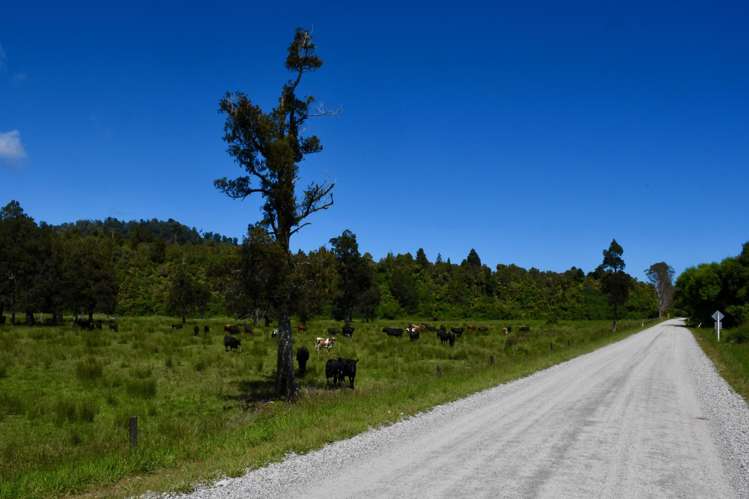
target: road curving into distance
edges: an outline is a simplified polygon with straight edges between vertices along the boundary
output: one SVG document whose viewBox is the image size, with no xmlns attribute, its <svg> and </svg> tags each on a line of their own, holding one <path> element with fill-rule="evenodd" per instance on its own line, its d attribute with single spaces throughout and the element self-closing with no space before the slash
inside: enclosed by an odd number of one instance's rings
<svg viewBox="0 0 749 499">
<path fill-rule="evenodd" d="M 380 429 L 373 430 L 306 455 L 290 455 L 285 461 L 198 488 L 190 496 L 194 498 L 255 497 L 586 497 L 674 497 L 749 498 L 749 408 L 719 376 L 681 321 L 672 320 L 580 357 L 519 380 L 484 391 Z"/>
</svg>

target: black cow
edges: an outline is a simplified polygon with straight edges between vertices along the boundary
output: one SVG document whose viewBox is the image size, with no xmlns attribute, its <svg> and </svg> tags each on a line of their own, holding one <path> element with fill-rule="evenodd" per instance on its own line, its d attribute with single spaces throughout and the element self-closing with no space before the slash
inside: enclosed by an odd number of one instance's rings
<svg viewBox="0 0 749 499">
<path fill-rule="evenodd" d="M 381 330 L 384 332 L 389 336 L 399 337 L 403 335 L 403 329 L 399 328 L 385 327 Z"/>
<path fill-rule="evenodd" d="M 444 328 L 440 328 L 437 334 L 442 344 L 449 343 L 453 347 L 455 340 L 455 335 L 452 331 L 448 331 Z"/>
<path fill-rule="evenodd" d="M 325 366 L 325 370 L 326 380 L 329 385 L 331 384 L 337 386 L 339 382 L 342 378 L 342 373 L 340 359 L 328 359 Z"/>
<path fill-rule="evenodd" d="M 350 325 L 345 325 L 342 329 L 342 333 L 343 335 L 348 337 L 352 337 L 354 332 L 354 328 Z"/>
<path fill-rule="evenodd" d="M 306 365 L 310 355 L 308 349 L 304 346 L 300 346 L 297 350 L 296 356 L 299 367 L 299 372 L 300 376 L 304 376 L 306 369 Z"/>
<path fill-rule="evenodd" d="M 82 329 L 89 330 L 93 330 L 94 328 L 94 322 L 92 321 L 76 318 L 73 323 L 76 326 Z"/>
<path fill-rule="evenodd" d="M 197 337 L 198 335 L 199 337 L 200 331 L 199 326 L 195 325 L 193 329 L 193 335 Z"/>
<path fill-rule="evenodd" d="M 463 336 L 462 335 L 464 331 L 464 328 L 451 328 L 451 332 L 457 337 Z"/>
<path fill-rule="evenodd" d="M 420 335 L 419 331 L 417 330 L 413 330 L 409 329 L 408 331 L 409 337 L 411 341 L 415 341 L 419 339 Z"/>
<path fill-rule="evenodd" d="M 358 359 L 348 359 L 338 358 L 340 372 L 339 375 L 339 379 L 342 383 L 345 377 L 348 377 L 351 389 L 355 388 L 354 387 Z"/>
<path fill-rule="evenodd" d="M 175 324 L 171 324 L 171 329 L 174 330 L 178 330 L 183 328 L 183 325 L 179 323 L 173 323 Z"/>
<path fill-rule="evenodd" d="M 224 335 L 224 341 L 225 351 L 234 350 L 238 350 L 241 344 L 241 340 L 229 335 Z"/>
<path fill-rule="evenodd" d="M 224 332 L 231 334 L 240 334 L 241 331 L 239 326 L 237 325 L 232 325 L 228 324 L 224 326 Z"/>
<path fill-rule="evenodd" d="M 205 325 L 203 329 L 204 333 L 206 334 L 210 332 L 210 328 L 209 325 Z"/>
</svg>

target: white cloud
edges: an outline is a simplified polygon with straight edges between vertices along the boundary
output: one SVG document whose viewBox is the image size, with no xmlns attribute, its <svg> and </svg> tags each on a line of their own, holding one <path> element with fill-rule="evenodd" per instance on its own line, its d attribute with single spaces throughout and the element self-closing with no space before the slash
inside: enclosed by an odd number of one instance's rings
<svg viewBox="0 0 749 499">
<path fill-rule="evenodd" d="M 18 160 L 26 157 L 26 153 L 21 142 L 20 134 L 18 130 L 12 130 L 8 132 L 0 132 L 0 159 L 13 160 Z"/>
</svg>

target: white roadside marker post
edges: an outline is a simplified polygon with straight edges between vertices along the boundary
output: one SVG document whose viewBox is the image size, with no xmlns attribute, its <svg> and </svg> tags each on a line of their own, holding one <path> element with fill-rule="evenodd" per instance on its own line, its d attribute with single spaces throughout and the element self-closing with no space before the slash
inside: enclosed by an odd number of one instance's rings
<svg viewBox="0 0 749 499">
<path fill-rule="evenodd" d="M 721 322 L 724 317 L 724 316 L 718 309 L 712 316 L 712 317 L 715 321 L 715 325 L 717 337 L 717 341 L 720 342 L 720 338 Z"/>
</svg>

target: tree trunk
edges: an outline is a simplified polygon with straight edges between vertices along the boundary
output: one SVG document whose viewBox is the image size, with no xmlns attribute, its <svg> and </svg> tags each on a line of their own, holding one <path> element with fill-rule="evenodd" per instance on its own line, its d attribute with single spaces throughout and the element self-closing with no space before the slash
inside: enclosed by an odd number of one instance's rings
<svg viewBox="0 0 749 499">
<path fill-rule="evenodd" d="M 276 394 L 290 400 L 294 398 L 296 391 L 296 386 L 294 378 L 293 359 L 293 341 L 290 321 L 291 299 L 291 254 L 289 250 L 290 230 L 287 225 L 286 230 L 281 230 L 277 243 L 283 248 L 285 259 L 280 270 L 283 274 L 280 279 L 281 285 L 278 313 L 279 321 L 278 327 L 279 335 L 276 376 Z"/>
<path fill-rule="evenodd" d="M 287 313 L 283 312 L 279 316 L 279 340 L 277 356 L 276 391 L 278 395 L 283 396 L 288 400 L 293 398 L 296 390 L 293 367 L 293 343 L 290 320 Z"/>
</svg>

